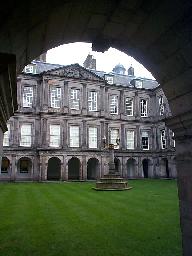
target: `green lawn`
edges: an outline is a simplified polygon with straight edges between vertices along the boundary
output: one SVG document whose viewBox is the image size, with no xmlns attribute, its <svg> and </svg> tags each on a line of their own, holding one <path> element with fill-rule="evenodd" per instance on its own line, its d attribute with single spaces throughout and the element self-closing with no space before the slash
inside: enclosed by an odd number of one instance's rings
<svg viewBox="0 0 192 256">
<path fill-rule="evenodd" d="M 179 214 L 176 182 L 171 180 L 140 180 L 128 182 L 134 189 L 127 191 L 107 192 L 91 190 L 94 183 L 79 182 L 69 183 L 8 183 L 0 184 L 0 256 L 14 255 L 23 256 L 73 256 L 71 255 L 81 256 L 181 256 L 181 238 L 179 224 Z"/>
</svg>

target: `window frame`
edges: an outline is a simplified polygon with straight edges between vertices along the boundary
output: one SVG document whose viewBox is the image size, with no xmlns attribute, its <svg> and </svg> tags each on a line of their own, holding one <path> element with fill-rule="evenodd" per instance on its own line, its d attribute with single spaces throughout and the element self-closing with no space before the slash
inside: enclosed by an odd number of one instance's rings
<svg viewBox="0 0 192 256">
<path fill-rule="evenodd" d="M 141 132 L 141 144 L 142 150 L 149 150 L 150 148 L 150 143 L 149 139 L 150 135 L 149 131 L 144 130 L 142 131 Z M 144 143 L 145 141 L 144 142 L 143 138 L 147 138 L 147 140 L 145 139 L 147 142 L 148 143 Z M 147 133 L 147 136 L 143 136 L 144 133 Z M 144 146 L 146 146 L 146 145 L 143 144 L 147 144 L 147 145 L 147 147 L 145 149 Z"/>
<path fill-rule="evenodd" d="M 88 93 L 88 111 L 90 112 L 94 112 L 98 111 L 98 91 L 94 90 L 89 90 Z"/>
<path fill-rule="evenodd" d="M 59 109 L 61 108 L 62 96 L 62 90 L 61 86 L 57 85 L 51 85 L 49 91 L 49 95 L 50 95 L 49 99 L 50 107 L 54 109 Z M 55 90 L 55 94 L 53 96 L 53 90 Z M 58 91 L 56 90 L 60 89 L 60 90 L 59 94 Z"/>
<path fill-rule="evenodd" d="M 69 128 L 69 147 L 72 148 L 79 148 L 80 146 L 80 126 L 78 125 L 70 125 Z M 72 132 L 72 128 L 78 128 L 78 137 L 77 141 L 73 141 L 73 139 L 76 139 L 74 135 L 73 137 L 71 133 Z"/>
<path fill-rule="evenodd" d="M 22 107 L 25 108 L 31 108 L 33 107 L 34 93 L 34 87 L 29 85 L 24 85 L 22 88 Z M 31 91 L 29 92 L 25 92 L 25 91 L 28 87 L 29 91 L 31 88 Z"/>
<path fill-rule="evenodd" d="M 126 96 L 125 99 L 125 112 L 127 116 L 133 116 L 133 112 L 134 100 L 132 97 Z M 131 100 L 131 106 L 126 103 L 128 103 L 127 100 Z M 132 113 L 130 114 L 126 113 L 129 111 Z"/>
<path fill-rule="evenodd" d="M 130 129 L 126 129 L 126 149 L 130 150 L 134 150 L 135 148 L 135 130 Z M 132 133 L 133 134 L 132 139 L 128 139 L 128 133 Z M 132 145 L 130 144 L 134 145 L 132 147 L 128 147 L 128 145 Z"/>
<path fill-rule="evenodd" d="M 8 130 L 4 133 L 3 142 L 3 147 L 7 147 L 10 146 L 10 141 L 11 129 L 10 131 L 11 127 L 10 123 L 7 124 L 7 128 Z M 7 141 L 9 143 L 6 143 L 6 139 Z"/>
<path fill-rule="evenodd" d="M 121 146 L 117 144 L 117 139 L 121 138 L 120 137 L 120 129 L 119 128 L 111 127 L 109 131 L 109 138 L 110 144 L 113 144 L 114 145 L 114 149 L 119 149 L 120 147 Z M 112 136 L 112 132 L 115 132 L 113 131 L 117 131 L 117 136 L 113 135 Z"/>
<path fill-rule="evenodd" d="M 148 117 L 148 99 L 140 99 L 140 116 L 143 117 Z M 146 104 L 143 103 L 144 101 L 145 103 Z"/>
<path fill-rule="evenodd" d="M 78 88 L 71 88 L 70 91 L 70 109 L 73 110 L 80 110 L 80 89 Z M 77 106 L 78 104 L 78 108 Z"/>
<path fill-rule="evenodd" d="M 110 115 L 118 115 L 119 113 L 119 96 L 116 94 L 112 94 L 111 96 L 110 94 L 109 103 L 109 109 Z"/>
<path fill-rule="evenodd" d="M 32 139 L 33 139 L 32 132 L 32 123 L 22 123 L 20 126 L 20 139 L 19 146 L 24 147 L 31 147 L 33 142 Z M 31 130 L 30 134 L 22 134 L 22 127 L 25 126 L 30 126 L 30 132 Z M 25 139 L 24 140 L 25 136 L 26 138 L 30 138 L 29 141 L 28 145 L 26 142 L 21 142 L 23 141 L 22 140 L 24 141 Z"/>
<path fill-rule="evenodd" d="M 98 147 L 98 127 L 94 126 L 89 126 L 88 129 L 88 147 L 91 149 L 97 149 Z M 91 138 L 90 133 L 91 135 L 90 130 L 93 129 L 96 131 L 92 132 L 93 136 Z M 94 146 L 91 146 L 92 145 Z"/>
<path fill-rule="evenodd" d="M 61 145 L 61 125 L 59 124 L 50 124 L 49 127 L 49 145 L 50 147 L 59 148 Z M 58 127 L 59 127 L 58 131 L 60 132 L 57 134 L 51 133 L 54 131 L 52 130 L 51 132 L 51 128 L 55 127 L 53 126 Z M 58 143 L 55 143 L 56 140 L 55 140 L 57 137 Z"/>
</svg>

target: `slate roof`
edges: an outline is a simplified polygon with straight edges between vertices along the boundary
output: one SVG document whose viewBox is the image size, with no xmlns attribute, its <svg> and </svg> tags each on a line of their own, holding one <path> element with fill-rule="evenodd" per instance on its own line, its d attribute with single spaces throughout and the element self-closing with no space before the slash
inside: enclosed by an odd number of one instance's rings
<svg viewBox="0 0 192 256">
<path fill-rule="evenodd" d="M 103 79 L 105 79 L 105 75 L 113 76 L 113 81 L 115 85 L 119 85 L 127 87 L 134 87 L 134 80 L 141 80 L 143 84 L 143 88 L 146 89 L 153 89 L 159 86 L 158 82 L 156 80 L 145 78 L 133 76 L 124 75 L 115 73 L 116 72 L 112 72 L 106 73 L 108 72 L 86 69 L 78 64 L 65 65 L 55 64 L 48 63 L 39 61 L 32 61 L 32 65 L 33 63 L 36 67 L 36 74 L 39 74 L 55 70 L 69 66 L 76 65 L 77 67 L 77 65 L 83 69 L 87 70 L 90 72 Z"/>
</svg>

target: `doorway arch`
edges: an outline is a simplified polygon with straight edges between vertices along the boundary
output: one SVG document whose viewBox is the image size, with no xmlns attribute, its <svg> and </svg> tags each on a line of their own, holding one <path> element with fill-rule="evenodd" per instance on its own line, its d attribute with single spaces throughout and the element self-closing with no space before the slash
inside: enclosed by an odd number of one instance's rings
<svg viewBox="0 0 192 256">
<path fill-rule="evenodd" d="M 136 160 L 132 158 L 131 158 L 127 160 L 127 178 L 135 178 L 136 176 Z"/>
<path fill-rule="evenodd" d="M 150 160 L 148 159 L 143 159 L 142 164 L 143 172 L 143 176 L 144 178 L 148 178 L 149 176 L 149 170 L 150 166 L 149 168 Z"/>
<path fill-rule="evenodd" d="M 1 168 L 1 174 L 8 174 L 10 169 L 10 160 L 6 157 L 2 157 Z"/>
<path fill-rule="evenodd" d="M 18 170 L 19 174 L 31 174 L 32 168 L 32 162 L 30 158 L 26 157 L 23 157 L 19 159 L 18 162 Z"/>
<path fill-rule="evenodd" d="M 161 176 L 166 178 L 170 178 L 169 163 L 167 158 L 162 158 L 161 161 Z"/>
<path fill-rule="evenodd" d="M 90 158 L 87 163 L 87 180 L 96 180 L 99 175 L 98 176 L 99 170 L 99 160 L 95 158 Z"/>
<path fill-rule="evenodd" d="M 53 157 L 48 160 L 47 175 L 47 180 L 60 180 L 61 176 L 61 160 L 57 157 Z"/>
<path fill-rule="evenodd" d="M 68 162 L 68 179 L 71 180 L 80 180 L 80 160 L 78 158 L 74 157 L 72 157 Z"/>
<path fill-rule="evenodd" d="M 116 156 L 114 159 L 115 168 L 115 172 L 116 172 L 120 173 L 121 169 L 121 163 L 120 158 L 119 160 Z"/>
</svg>

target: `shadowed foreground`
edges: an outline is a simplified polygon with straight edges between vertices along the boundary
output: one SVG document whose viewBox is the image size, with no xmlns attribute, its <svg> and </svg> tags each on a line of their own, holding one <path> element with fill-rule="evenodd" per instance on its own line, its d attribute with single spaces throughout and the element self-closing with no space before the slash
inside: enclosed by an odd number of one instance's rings
<svg viewBox="0 0 192 256">
<path fill-rule="evenodd" d="M 136 181 L 129 181 L 129 185 L 134 187 L 129 191 L 106 192 L 91 190 L 95 183 L 26 183 L 0 184 L 0 255 L 5 256 L 33 256 L 51 256 L 70 256 L 74 255 L 79 256 L 125 256 L 129 255 L 134 256 L 181 256 L 181 243 L 179 223 L 179 214 L 176 181 L 168 180 L 140 180 Z"/>
</svg>

